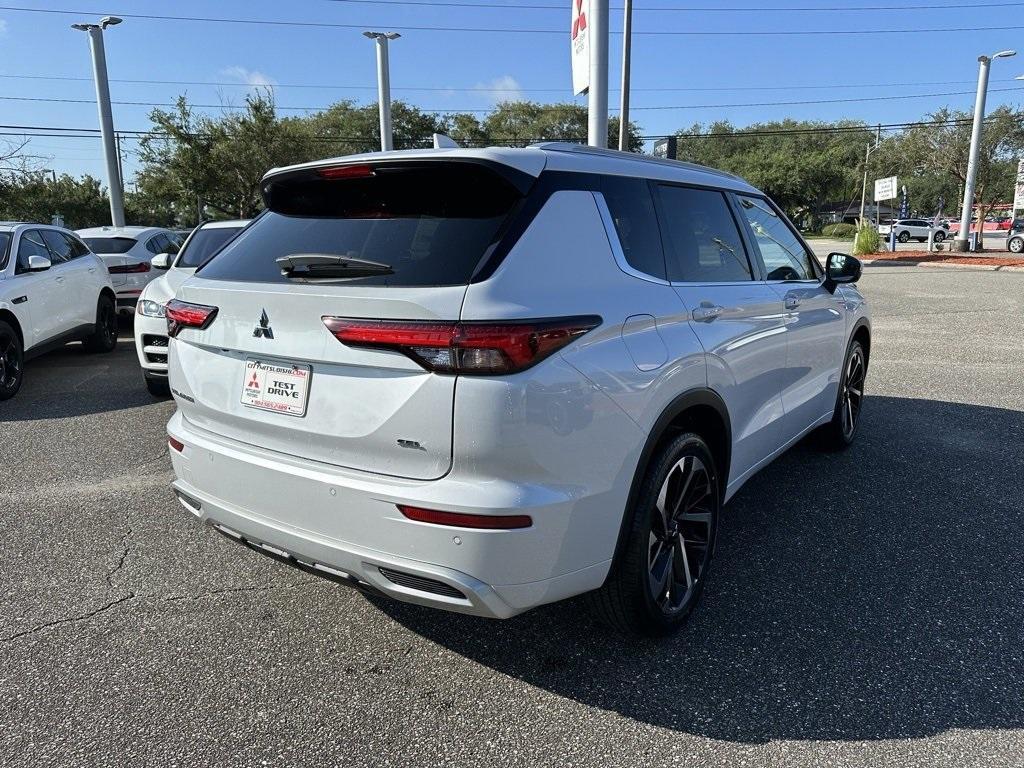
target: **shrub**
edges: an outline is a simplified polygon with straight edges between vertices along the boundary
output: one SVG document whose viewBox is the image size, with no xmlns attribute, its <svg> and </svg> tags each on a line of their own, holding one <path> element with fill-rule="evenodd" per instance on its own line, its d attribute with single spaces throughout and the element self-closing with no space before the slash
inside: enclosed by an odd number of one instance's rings
<svg viewBox="0 0 1024 768">
<path fill-rule="evenodd" d="M 870 223 L 864 223 L 857 231 L 854 243 L 854 255 L 860 256 L 861 255 L 876 253 L 880 251 L 881 243 L 880 236 L 874 225 Z"/>
<path fill-rule="evenodd" d="M 824 237 L 841 238 L 852 238 L 855 234 L 857 230 L 856 225 L 845 223 L 837 223 L 823 227 L 821 233 Z"/>
</svg>

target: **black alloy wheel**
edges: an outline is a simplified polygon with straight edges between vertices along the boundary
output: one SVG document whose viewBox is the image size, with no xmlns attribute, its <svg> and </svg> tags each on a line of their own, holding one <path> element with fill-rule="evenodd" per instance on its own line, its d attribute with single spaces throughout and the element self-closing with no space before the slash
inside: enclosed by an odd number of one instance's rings
<svg viewBox="0 0 1024 768">
<path fill-rule="evenodd" d="M 22 382 L 24 357 L 21 341 L 14 329 L 7 323 L 0 321 L 0 400 L 6 400 L 15 395 L 20 388 Z"/>
<path fill-rule="evenodd" d="M 721 491 L 714 458 L 708 445 L 699 434 L 684 432 L 668 438 L 642 471 L 635 499 L 625 511 L 623 539 L 604 586 L 588 595 L 591 606 L 599 618 L 614 628 L 631 635 L 662 636 L 675 632 L 684 624 L 703 594 L 713 556 L 721 505 Z"/>
<path fill-rule="evenodd" d="M 93 334 L 85 340 L 85 347 L 88 352 L 111 352 L 116 348 L 118 332 L 118 325 L 116 309 L 114 302 L 109 296 L 101 295 L 97 304 L 96 324 Z"/>
<path fill-rule="evenodd" d="M 649 596 L 667 617 L 681 612 L 689 607 L 698 585 L 710 561 L 714 517 L 716 513 L 717 490 L 713 488 L 711 475 L 699 456 L 685 455 L 674 464 L 665 478 L 651 513 L 647 567 Z"/>
<path fill-rule="evenodd" d="M 866 367 L 863 350 L 860 344 L 855 344 L 852 349 L 847 362 L 840 395 L 841 423 L 844 438 L 851 441 L 857 429 L 863 400 L 866 375 Z"/>
</svg>

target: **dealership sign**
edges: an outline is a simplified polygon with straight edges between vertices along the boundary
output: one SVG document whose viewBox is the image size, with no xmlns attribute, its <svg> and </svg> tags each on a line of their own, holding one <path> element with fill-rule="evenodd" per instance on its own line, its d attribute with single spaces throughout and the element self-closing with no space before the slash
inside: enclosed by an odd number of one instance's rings
<svg viewBox="0 0 1024 768">
<path fill-rule="evenodd" d="M 874 195 L 875 202 L 894 199 L 898 195 L 897 191 L 898 187 L 897 182 L 897 177 L 896 176 L 875 180 Z"/>
<path fill-rule="evenodd" d="M 573 90 L 574 94 L 579 95 L 588 91 L 590 74 L 588 21 L 590 6 L 590 0 L 570 0 L 572 5 L 571 20 L 571 55 Z"/>
<path fill-rule="evenodd" d="M 1015 192 L 1012 215 L 1016 217 L 1019 210 L 1024 209 L 1024 160 L 1020 160 L 1018 165 L 1015 188 Z"/>
</svg>

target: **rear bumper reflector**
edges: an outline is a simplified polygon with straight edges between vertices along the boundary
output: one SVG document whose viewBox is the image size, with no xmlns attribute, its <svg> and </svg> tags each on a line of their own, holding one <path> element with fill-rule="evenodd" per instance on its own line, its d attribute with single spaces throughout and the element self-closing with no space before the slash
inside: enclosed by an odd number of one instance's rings
<svg viewBox="0 0 1024 768">
<path fill-rule="evenodd" d="M 531 517 L 527 515 L 491 515 L 459 513 L 424 509 L 403 505 L 397 505 L 398 509 L 405 517 L 414 521 L 446 526 L 476 529 L 501 530 L 518 529 L 530 527 L 532 523 Z"/>
</svg>

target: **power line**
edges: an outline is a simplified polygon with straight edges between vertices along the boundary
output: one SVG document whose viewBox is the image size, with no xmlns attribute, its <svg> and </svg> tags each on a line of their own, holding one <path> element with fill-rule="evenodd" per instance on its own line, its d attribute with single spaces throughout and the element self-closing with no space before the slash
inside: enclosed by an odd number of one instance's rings
<svg viewBox="0 0 1024 768">
<path fill-rule="evenodd" d="M 718 138 L 755 136 L 863 133 L 873 135 L 876 130 L 890 132 L 920 127 L 950 127 L 972 123 L 974 118 L 966 117 L 935 121 L 916 121 L 874 125 L 864 124 L 768 129 L 761 128 L 701 133 L 682 133 L 672 134 L 682 138 Z M 98 138 L 99 128 L 79 127 L 18 125 L 0 125 L 1 135 L 35 137 Z M 136 139 L 147 137 L 172 137 L 170 133 L 151 129 L 147 130 L 117 130 L 123 138 Z M 317 134 L 307 138 L 341 142 L 363 142 L 367 140 L 365 136 L 334 136 Z M 527 141 L 560 140 L 580 141 L 585 137 L 541 137 Z M 665 134 L 639 136 L 642 141 L 663 138 Z M 209 136 L 205 133 L 187 132 L 188 137 L 197 138 Z M 1024 122 L 1024 113 L 1013 118 L 1019 122 Z M 990 116 L 984 122 L 991 122 L 998 118 Z"/>
<path fill-rule="evenodd" d="M 895 34 L 914 35 L 934 33 L 943 34 L 957 33 L 962 35 L 962 30 L 955 28 L 916 28 L 898 29 L 888 28 L 879 30 L 848 30 L 844 29 L 810 30 L 634 30 L 633 35 L 652 36 L 720 37 L 778 36 L 784 37 L 817 35 L 836 36 L 890 35 Z M 119 13 L 115 14 L 124 19 L 280 26 L 302 28 L 364 29 L 367 24 L 350 24 L 346 23 L 204 17 L 148 14 Z M 504 27 L 459 27 L 398 24 L 388 26 L 393 30 L 488 34 L 551 34 L 566 35 L 566 29 L 551 29 Z M 97 11 L 28 8 L 17 6 L 0 6 L 0 10 L 18 12 L 69 15 L 99 15 Z M 996 31 L 1010 31 L 1024 29 L 1022 26 L 971 27 L 971 32 Z M 622 33 L 614 29 L 609 32 L 617 35 Z"/>
<path fill-rule="evenodd" d="M 894 6 L 890 5 L 860 6 L 851 7 L 847 6 L 747 7 L 697 6 L 685 7 L 634 7 L 632 12 L 751 12 L 816 12 L 905 11 L 1015 7 L 1024 6 L 1024 2 L 987 2 L 979 3 L 941 5 L 937 4 L 922 4 Z M 330 0 L 331 2 L 380 6 L 386 5 L 491 9 L 546 10 L 566 11 L 564 5 L 544 4 L 534 4 L 522 5 L 510 3 L 450 2 L 435 2 L 431 0 Z M 609 10 L 620 11 L 624 9 L 620 6 L 613 6 Z"/>
<path fill-rule="evenodd" d="M 817 105 L 830 104 L 886 101 L 970 95 L 975 91 L 952 91 L 946 92 L 919 94 L 905 94 L 882 96 L 836 99 L 706 104 L 640 106 L 632 108 L 636 111 L 656 111 L 781 106 Z M 94 99 L 81 99 L 41 97 L 0 96 L 0 100 L 7 101 L 76 104 L 95 104 Z M 446 108 L 442 109 L 428 108 L 419 108 L 424 113 L 450 114 L 461 113 L 485 114 L 493 112 L 495 108 L 478 109 L 474 108 Z M 113 105 L 170 108 L 177 107 L 175 103 L 139 101 L 111 101 Z M 333 105 L 305 106 L 275 106 L 275 110 L 304 112 L 326 111 Z M 205 109 L 243 110 L 245 106 L 194 103 L 187 106 L 194 108 Z M 988 93 L 994 93 L 1015 91 L 1020 92 L 1020 88 L 991 88 Z"/>
<path fill-rule="evenodd" d="M 377 91 L 377 85 L 351 85 L 304 83 L 278 83 L 259 85 L 237 82 L 111 78 L 108 82 L 125 84 L 160 85 L 204 86 L 275 89 L 284 88 L 321 89 L 328 90 L 360 90 Z M 737 86 L 653 87 L 632 87 L 631 92 L 693 92 L 822 90 L 893 87 L 893 82 L 881 83 L 845 83 L 814 85 Z M 393 91 L 478 93 L 565 93 L 567 88 L 527 88 L 475 86 L 470 87 L 407 86 L 391 86 Z M 67 75 L 44 75 L 0 74 L 0 78 L 50 81 L 93 82 L 93 78 Z M 974 84 L 975 80 L 899 82 L 899 87 L 917 87 Z M 993 83 L 1014 83 L 1014 78 L 992 79 Z M 619 91 L 616 87 L 609 91 Z"/>
</svg>

